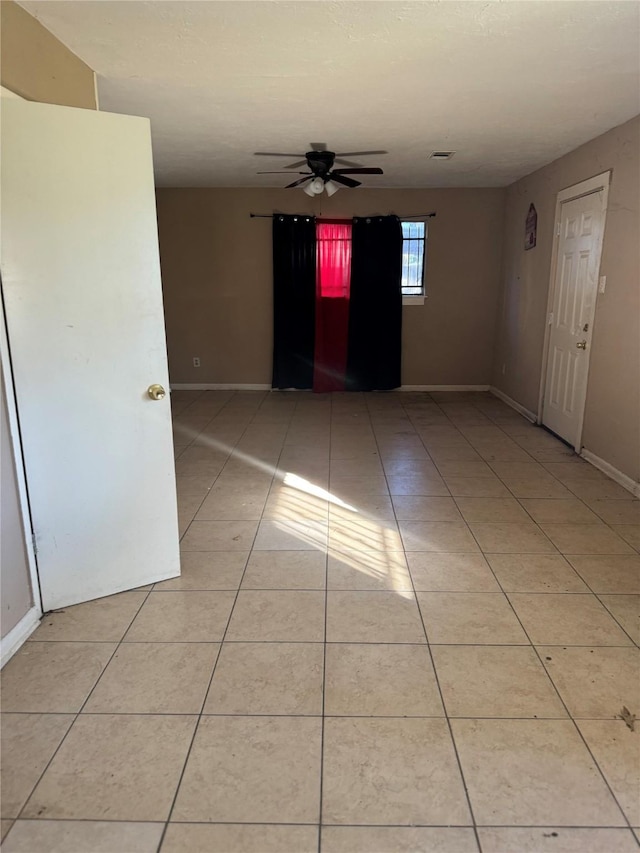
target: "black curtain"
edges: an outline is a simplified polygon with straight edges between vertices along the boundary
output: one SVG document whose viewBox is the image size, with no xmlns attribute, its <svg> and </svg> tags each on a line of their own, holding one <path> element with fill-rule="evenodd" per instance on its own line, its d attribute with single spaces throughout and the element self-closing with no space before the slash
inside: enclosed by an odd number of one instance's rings
<svg viewBox="0 0 640 853">
<path fill-rule="evenodd" d="M 350 307 L 346 388 L 350 391 L 389 390 L 401 386 L 401 346 L 402 312 L 401 278 L 402 262 L 402 232 L 400 219 L 394 216 L 358 218 L 353 219 Z"/>
<path fill-rule="evenodd" d="M 309 389 L 313 387 L 315 333 L 316 247 L 316 225 L 315 218 L 276 214 L 273 220 L 274 319 L 273 387 L 280 389 L 292 388 Z"/>
</svg>

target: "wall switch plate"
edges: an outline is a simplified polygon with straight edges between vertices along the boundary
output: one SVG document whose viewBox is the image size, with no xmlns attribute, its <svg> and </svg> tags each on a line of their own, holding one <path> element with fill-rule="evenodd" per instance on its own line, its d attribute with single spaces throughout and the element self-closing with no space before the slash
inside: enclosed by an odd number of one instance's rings
<svg viewBox="0 0 640 853">
<path fill-rule="evenodd" d="M 606 276 L 600 276 L 599 281 L 598 291 L 601 295 L 605 292 L 606 284 Z"/>
<path fill-rule="evenodd" d="M 194 357 L 193 360 L 193 365 L 195 368 L 199 368 L 201 365 L 200 358 L 198 357 Z"/>
</svg>

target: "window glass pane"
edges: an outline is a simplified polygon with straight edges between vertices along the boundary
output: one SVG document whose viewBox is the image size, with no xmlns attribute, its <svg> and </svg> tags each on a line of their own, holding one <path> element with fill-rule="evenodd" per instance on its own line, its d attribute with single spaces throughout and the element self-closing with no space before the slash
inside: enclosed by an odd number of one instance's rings
<svg viewBox="0 0 640 853">
<path fill-rule="evenodd" d="M 401 223 L 403 236 L 402 271 L 402 294 L 407 295 L 423 295 L 424 291 L 423 273 L 424 269 L 424 260 L 426 244 L 426 223 L 407 221 Z"/>
<path fill-rule="evenodd" d="M 408 222 L 402 222 L 403 237 L 406 239 L 420 239 L 425 237 L 425 222 Z"/>
</svg>

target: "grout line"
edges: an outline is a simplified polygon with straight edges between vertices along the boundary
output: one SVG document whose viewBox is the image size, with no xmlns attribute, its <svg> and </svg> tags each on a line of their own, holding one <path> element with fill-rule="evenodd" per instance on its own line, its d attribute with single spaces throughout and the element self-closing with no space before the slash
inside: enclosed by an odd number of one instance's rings
<svg viewBox="0 0 640 853">
<path fill-rule="evenodd" d="M 167 711 L 151 712 L 128 711 L 124 712 L 102 711 L 90 711 L 82 714 L 82 718 L 111 716 L 126 717 L 202 717 L 233 718 L 237 717 L 266 718 L 278 717 L 287 718 L 322 719 L 323 713 L 298 713 L 288 712 L 284 713 L 270 712 L 266 713 L 197 712 L 171 712 Z M 564 715 L 511 716 L 471 715 L 448 714 L 444 711 L 440 714 L 325 714 L 325 718 L 332 719 L 443 719 L 448 716 L 455 720 L 508 720 L 538 722 L 560 720 L 565 721 L 571 718 Z M 34 713 L 45 716 L 74 716 L 74 713 L 56 712 L 43 712 L 11 711 L 4 714 L 23 715 L 30 716 Z M 582 721 L 616 721 L 610 716 L 581 716 L 573 718 Z M 427 649 L 428 644 L 417 645 L 418 648 Z M 164 823 L 163 819 L 155 822 Z"/>
<path fill-rule="evenodd" d="M 183 532 L 179 537 L 180 542 L 184 539 L 196 517 L 210 493 L 213 487 L 222 475 L 225 469 L 238 445 L 245 435 L 247 431 L 252 424 L 256 413 L 264 402 L 264 396 L 261 402 L 249 419 L 233 444 L 227 444 L 217 439 L 212 440 L 231 448 L 227 454 L 227 458 L 219 472 L 214 477 L 207 489 L 191 520 Z M 216 419 L 231 402 L 238 392 L 234 391 L 230 396 L 203 427 L 200 431 L 196 433 L 189 444 L 185 446 L 179 455 L 173 462 L 177 462 L 179 457 L 189 448 L 198 447 L 203 447 L 208 450 L 207 445 L 196 445 L 195 442 Z M 184 411 L 192 406 L 200 400 L 207 392 L 202 390 L 198 398 L 188 405 Z M 176 470 L 176 477 L 180 476 Z M 215 448 L 218 453 L 220 448 Z M 281 454 L 283 445 L 282 444 L 280 454 Z M 195 433 L 195 429 L 190 431 Z"/>
<path fill-rule="evenodd" d="M 472 804 L 466 780 L 464 774 L 447 709 L 435 664 L 423 615 L 420 607 L 415 588 L 413 587 L 413 593 L 414 599 L 424 634 L 432 670 L 446 721 L 450 739 L 464 791 L 468 809 L 472 820 L 474 836 L 479 853 L 482 853 L 482 848 Z M 408 572 L 413 585 L 413 578 L 409 568 Z M 396 525 L 398 521 L 396 517 Z"/>
<path fill-rule="evenodd" d="M 605 644 L 595 643 L 587 644 L 555 643 L 541 642 L 533 644 L 538 647 L 561 648 L 572 648 L 607 649 L 618 648 L 627 649 L 636 647 L 635 642 L 631 641 L 625 644 Z M 222 643 L 221 639 L 214 640 L 200 640 L 186 641 L 182 640 L 154 641 L 145 640 L 137 641 L 122 641 L 122 645 L 216 645 Z M 225 639 L 225 643 L 238 644 L 260 644 L 267 643 L 271 644 L 320 645 L 322 640 L 297 640 L 293 639 L 279 640 L 235 640 Z M 414 641 L 394 641 L 378 640 L 366 641 L 360 640 L 352 641 L 328 640 L 327 645 L 425 645 Z M 445 643 L 432 641 L 429 645 L 450 647 L 465 646 L 499 647 L 512 646 L 525 646 L 532 645 L 530 641 L 519 643 L 510 642 L 506 643 L 484 642 Z M 35 642 L 43 644 L 110 645 L 117 641 L 58 641 L 48 640 Z M 390 590 L 383 594 L 396 596 L 396 591 Z M 415 595 L 411 590 L 401 590 L 405 592 L 410 592 Z M 323 590 L 310 590 L 319 593 Z M 54 712 L 58 713 L 76 713 L 74 712 Z M 283 590 L 288 591 L 297 592 L 297 590 Z M 328 592 L 342 592 L 330 590 Z"/>
<path fill-rule="evenodd" d="M 491 565 L 489 565 L 496 581 L 505 595 L 513 612 L 528 640 L 554 691 L 565 710 L 568 716 L 568 720 L 573 724 L 574 728 L 585 747 L 593 762 L 597 768 L 604 783 L 619 810 L 629 829 L 632 829 L 630 820 L 627 817 L 604 773 L 596 759 L 586 740 L 569 709 L 543 660 L 538 647 L 532 641 L 513 604 L 503 588 Z M 542 646 L 546 644 L 538 644 Z"/>
<path fill-rule="evenodd" d="M 596 593 L 588 582 L 572 564 L 570 564 L 576 573 L 587 587 L 589 591 L 599 602 L 606 613 L 608 615 L 612 618 L 623 632 L 629 639 L 634 646 L 638 647 L 639 645 L 609 609 L 605 605 L 601 600 L 600 596 L 608 594 L 611 595 L 623 595 L 626 593 Z M 572 557 L 576 555 L 568 555 Z"/>
<path fill-rule="evenodd" d="M 329 538 L 330 512 L 327 512 L 327 546 L 325 556 L 324 610 L 323 668 L 322 689 L 322 719 L 321 728 L 319 796 L 318 837 L 318 853 L 322 852 L 322 827 L 324 783 L 324 772 L 326 701 L 327 625 L 328 603 L 328 586 Z M 329 428 L 329 459 L 331 458 L 332 428 Z M 330 424 L 332 420 L 333 408 L 333 394 L 330 398 Z"/>
<path fill-rule="evenodd" d="M 517 556 L 523 555 L 540 557 L 549 556 L 562 556 L 567 560 L 573 557 L 595 557 L 599 558 L 614 557 L 635 557 L 639 555 L 632 553 L 611 553 L 593 554 L 593 552 L 561 552 L 557 550 L 553 551 L 527 551 L 523 550 L 513 551 L 483 551 L 479 545 L 477 551 L 462 550 L 452 551 L 441 551 L 421 549 L 408 550 L 404 548 L 384 549 L 384 553 L 408 553 L 449 554 L 454 553 Z M 203 549 L 183 550 L 182 553 L 247 553 L 247 548 L 240 549 Z M 319 549 L 315 545 L 313 548 L 263 548 L 251 549 L 260 552 L 274 552 L 278 551 L 299 552 L 315 552 Z M 339 546 L 333 546 L 330 550 L 338 554 L 349 555 L 355 552 L 365 554 L 372 554 L 381 553 L 383 549 L 368 549 L 361 550 L 356 548 L 340 551 Z M 464 522 L 465 526 L 469 527 L 468 523 L 463 520 L 449 521 L 421 521 L 403 519 L 399 520 L 398 524 L 417 523 L 430 523 L 460 525 Z M 280 520 L 269 517 L 262 519 L 222 519 L 219 523 L 258 523 L 262 520 Z M 308 526 L 315 524 L 326 526 L 327 522 L 310 520 L 302 523 Z M 390 497 L 447 497 L 428 495 L 394 495 Z M 484 522 L 484 524 L 517 525 L 517 522 Z M 367 515 L 368 520 L 385 520 L 376 518 Z M 135 591 L 138 587 L 131 590 L 126 590 L 113 594 L 122 594 L 122 592 Z M 216 519 L 203 521 L 205 523 L 215 523 Z M 375 497 L 389 497 L 389 495 L 381 495 Z M 173 577 L 165 580 L 175 580 Z"/>
<path fill-rule="evenodd" d="M 629 638 L 635 647 L 640 648 L 640 640 L 636 641 L 618 618 L 606 605 L 602 600 L 602 596 L 612 595 L 619 596 L 634 596 L 640 598 L 640 595 L 636 593 L 593 593 L 595 596 L 605 609 L 609 616 L 611 616 L 621 629 Z M 588 586 L 587 582 L 583 578 L 583 582 Z"/>
<path fill-rule="evenodd" d="M 109 645 L 115 642 L 115 647 L 113 651 L 80 707 L 77 711 L 70 714 L 74 717 L 62 738 L 34 784 L 31 788 L 30 792 L 19 811 L 18 816 L 14 819 L 18 820 L 27 806 L 41 780 L 49 768 L 80 716 L 83 710 L 121 645 L 124 637 L 147 600 L 152 590 L 149 589 L 131 618 L 119 641 L 111 641 Z"/>
<path fill-rule="evenodd" d="M 207 703 L 209 693 L 222 652 L 224 644 L 234 612 L 244 577 L 250 560 L 247 558 L 235 595 L 227 620 L 218 651 L 209 682 L 206 689 L 198 717 L 197 721 L 194 727 L 189 746 L 185 755 L 184 761 L 169 810 L 163 831 L 158 844 L 158 853 L 161 849 L 165 838 L 178 797 L 178 796 L 191 754 L 200 725 L 203 716 L 209 716 L 204 714 L 204 709 Z M 251 552 L 253 549 L 264 514 L 264 508 L 263 510 L 263 514 L 257 524 L 253 538 L 251 547 L 249 550 L 249 557 L 251 556 Z M 251 424 L 252 424 L 255 413 L 254 413 L 238 441 L 242 438 Z M 284 438 L 283 440 L 278 457 L 278 461 L 282 455 L 282 449 L 284 446 Z M 275 473 L 277 469 L 277 464 L 270 481 L 272 485 L 275 478 Z M 235 397 L 238 392 L 234 392 L 232 399 Z M 226 466 L 226 462 L 222 469 L 223 471 Z M 263 403 L 264 401 L 264 394 L 263 396 Z"/>
<path fill-rule="evenodd" d="M 527 638 L 528 644 L 509 643 L 509 644 L 483 644 L 483 643 L 439 644 L 439 643 L 430 643 L 424 618 L 417 602 L 416 589 L 410 574 L 414 600 L 417 607 L 425 635 L 426 647 L 424 643 L 350 643 L 344 642 L 332 643 L 332 645 L 408 645 L 408 646 L 425 647 L 428 649 L 443 708 L 443 716 L 425 715 L 411 718 L 419 719 L 446 719 L 471 814 L 477 844 L 480 845 L 478 831 L 454 737 L 450 719 L 515 719 L 515 720 L 570 720 L 572 721 L 593 762 L 598 768 L 607 788 L 615 801 L 630 829 L 630 823 L 599 765 L 598 765 L 575 720 L 599 719 L 609 719 L 608 717 L 574 717 L 570 713 L 546 667 L 545 667 L 537 647 L 532 642 L 501 583 L 489 563 L 490 570 L 493 574 L 501 592 L 492 594 L 504 594 L 510 605 Z M 486 647 L 517 648 L 532 647 L 546 673 L 551 684 L 569 717 L 452 717 L 448 714 L 434 661 L 431 646 L 486 646 Z M 391 590 L 328 590 L 328 557 L 331 550 L 328 545 L 324 550 L 325 555 L 325 589 L 310 588 L 309 590 L 306 589 L 292 590 L 291 589 L 261 588 L 255 590 L 246 590 L 242 586 L 250 557 L 256 548 L 253 547 L 248 552 L 238 587 L 225 590 L 164 590 L 164 589 L 155 589 L 155 586 L 148 590 L 120 640 L 116 641 L 116 647 L 78 711 L 69 713 L 68 716 L 73 717 L 71 723 L 36 783 L 34 784 L 28 797 L 19 812 L 18 818 L 13 819 L 17 821 L 82 712 L 83 716 L 112 715 L 109 712 L 85 713 L 84 708 L 110 665 L 120 646 L 128 644 L 125 640 L 126 634 L 144 605 L 152 591 L 170 593 L 170 592 L 202 592 L 202 591 L 221 592 L 235 592 L 233 604 L 221 640 L 202 643 L 202 641 L 195 641 L 202 645 L 219 644 L 219 652 L 214 663 L 206 692 L 199 714 L 179 714 L 178 716 L 198 717 L 184 761 L 170 810 L 166 821 L 153 821 L 148 823 L 160 823 L 164 825 L 160 846 L 162 845 L 175 805 L 200 722 L 203 717 L 235 717 L 235 716 L 263 717 L 263 716 L 315 718 L 321 715 L 295 715 L 295 714 L 206 714 L 203 712 L 206 705 L 207 698 L 223 648 L 224 643 L 238 644 L 273 643 L 279 644 L 292 644 L 299 641 L 279 640 L 279 641 L 233 641 L 226 638 L 240 591 L 270 591 L 270 592 L 281 592 L 281 591 L 314 591 L 314 592 L 324 592 L 324 620 L 325 620 L 324 641 L 323 641 L 322 728 L 321 731 L 321 754 L 320 754 L 320 817 L 319 817 L 319 838 L 318 839 L 320 853 L 322 840 L 321 840 L 321 829 L 322 829 L 322 786 L 323 786 L 323 761 L 324 761 L 324 720 L 342 716 L 343 718 L 380 718 L 380 715 L 327 715 L 325 711 L 325 688 L 326 688 L 326 651 L 329 643 L 327 637 L 328 592 L 357 592 L 357 593 L 383 592 L 390 595 L 396 595 L 396 591 Z M 340 460 L 331 460 L 331 443 L 334 435 L 340 435 L 342 443 L 343 437 L 350 443 L 352 434 L 358 441 L 362 438 L 355 431 L 349 432 L 353 422 L 353 426 L 362 427 L 365 425 L 364 420 L 355 419 L 351 422 L 348 420 L 350 411 L 360 416 L 366 416 L 367 427 L 366 440 L 369 441 L 370 438 L 374 440 L 377 450 L 375 457 L 382 461 L 381 446 L 386 447 L 384 457 L 392 459 L 394 451 L 393 452 L 394 436 L 399 434 L 397 431 L 400 425 L 405 430 L 410 422 L 412 431 L 411 439 L 417 439 L 440 477 L 437 462 L 432 457 L 419 429 L 414 423 L 409 409 L 398 399 L 387 408 L 382 407 L 373 411 L 370 404 L 375 395 L 370 394 L 357 395 L 359 405 L 361 399 L 363 401 L 363 408 L 353 409 L 346 406 L 346 400 L 341 400 L 336 395 L 329 395 L 328 402 L 331 412 L 329 413 L 329 450 L 328 451 L 329 462 L 338 470 L 340 466 Z M 281 441 L 278 460 L 275 464 L 267 497 L 259 520 L 257 522 L 256 531 L 253 538 L 253 545 L 254 545 L 261 522 L 265 520 L 265 510 L 283 454 L 296 448 L 298 445 L 287 445 L 287 438 L 294 424 L 297 411 L 303 401 L 297 400 L 288 418 L 277 420 L 270 422 L 268 417 L 266 422 L 260 419 L 256 421 L 257 418 L 263 405 L 267 401 L 268 395 L 263 392 L 256 407 L 252 407 L 250 412 L 244 413 L 242 423 L 245 424 L 219 472 L 208 487 L 194 515 L 181 538 L 182 540 L 190 528 L 213 486 L 220 478 L 230 461 L 234 461 L 234 452 L 251 427 L 265 427 L 268 429 L 277 427 L 281 428 L 286 425 Z M 582 504 L 591 509 L 585 500 L 573 493 L 571 487 L 564 483 L 552 471 L 548 471 L 541 462 L 518 443 L 518 436 L 512 436 L 501 427 L 473 403 L 465 401 L 465 405 L 476 408 L 487 421 L 486 425 L 500 430 L 508 440 L 518 445 L 522 451 L 531 457 L 531 461 L 544 468 L 547 473 L 560 483 L 572 494 L 566 498 L 555 498 L 555 500 L 562 500 L 563 499 L 579 500 Z M 602 595 L 625 595 L 625 593 L 596 593 L 580 574 L 579 571 L 568 562 L 568 558 L 575 555 L 561 554 L 565 561 L 587 586 L 588 592 L 570 593 L 568 592 L 553 593 L 553 592 L 524 592 L 526 595 L 595 595 L 603 609 L 609 615 L 616 624 L 620 625 L 620 627 L 628 637 L 628 634 L 613 614 L 605 606 L 600 597 Z M 458 425 L 458 422 L 453 421 L 436 400 L 433 404 L 442 413 L 442 422 L 433 426 L 445 425 L 456 430 L 466 443 L 481 458 L 484 463 L 491 467 L 491 462 L 481 456 L 478 450 L 471 442 L 463 430 L 468 426 L 473 428 L 475 424 L 465 424 L 464 420 Z M 193 443 L 200 437 L 210 424 L 212 424 L 229 407 L 233 409 L 233 401 L 239 398 L 241 392 L 232 393 L 207 422 L 206 426 L 195 436 L 190 443 L 182 448 L 177 458 L 179 458 L 188 448 L 201 447 Z M 546 648 L 631 648 L 630 645 L 614 645 L 597 646 L 593 644 L 576 645 L 539 643 Z M 185 414 L 198 402 L 209 399 L 207 396 L 210 392 L 200 392 L 196 398 L 187 404 L 175 417 L 177 418 Z M 522 502 L 531 498 L 517 498 L 492 467 L 492 477 L 494 477 L 506 487 L 512 497 L 531 515 Z M 399 525 L 393 502 L 394 497 L 402 497 L 398 495 L 372 496 L 380 501 L 390 499 L 396 525 Z M 110 641 L 29 640 L 29 643 L 42 642 L 54 643 L 54 642 L 83 642 L 106 643 Z M 303 422 L 297 422 L 294 426 L 296 433 L 302 434 L 311 425 Z M 398 409 L 407 415 L 408 423 L 403 425 L 400 422 L 403 420 L 402 418 L 395 418 L 393 413 Z M 385 552 L 356 552 L 362 560 Z M 406 475 L 387 474 L 384 467 L 381 475 L 376 476 L 385 476 L 385 482 L 388 484 L 388 477 L 401 477 Z M 557 548 L 554 552 L 535 553 L 537 556 L 555 556 L 560 553 Z M 143 715 L 132 713 L 132 716 L 173 716 L 172 714 L 143 714 Z M 372 497 L 363 490 L 362 495 L 354 495 L 354 501 L 356 504 L 361 497 Z M 487 556 L 496 552 L 485 552 L 481 548 L 479 552 L 488 564 Z M 463 522 L 473 537 L 477 541 L 469 524 L 464 518 Z M 603 524 L 615 533 L 615 530 L 603 519 L 597 522 Z M 433 400 L 433 398 L 427 394 L 421 394 L 420 399 Z M 491 460 L 503 465 L 508 465 L 508 460 Z M 409 552 L 419 554 L 420 553 L 438 554 L 451 552 Z M 444 590 L 419 591 L 429 593 L 448 592 Z M 26 713 L 43 713 L 43 712 L 7 712 L 7 713 L 26 714 Z M 55 715 L 66 714 L 67 712 L 46 712 Z M 293 824 L 294 825 L 318 826 L 318 824 Z M 465 591 L 451 590 L 459 594 L 466 594 Z M 318 646 L 318 641 L 305 641 Z M 540 530 L 541 527 L 532 517 L 533 522 Z M 626 825 L 611 828 L 627 829 Z M 209 552 L 215 560 L 216 551 Z M 199 823 L 198 821 L 186 821 L 180 823 Z M 464 496 L 452 496 L 457 506 L 456 497 L 460 498 Z M 343 409 L 337 406 L 338 401 L 343 404 Z M 271 549 L 260 551 L 259 553 L 268 553 Z M 542 500 L 554 500 L 554 498 L 541 498 Z M 508 524 L 512 522 L 495 522 L 500 524 Z M 301 549 L 291 549 L 292 554 Z M 422 426 L 422 433 L 429 425 Z M 223 824 L 238 822 L 215 822 Z M 334 417 L 339 417 L 341 419 L 334 422 Z M 577 524 L 576 522 L 563 522 L 568 524 Z M 248 415 L 248 420 L 245 422 L 244 415 Z M 265 462 L 271 468 L 272 462 Z M 596 522 L 584 522 L 585 524 L 594 524 Z M 450 496 L 450 490 L 447 487 L 447 494 Z M 352 552 L 344 556 L 353 556 Z M 371 517 L 376 520 L 376 517 L 373 513 Z M 291 824 L 274 824 L 274 825 L 291 825 Z M 460 526 L 460 521 L 454 522 Z M 312 553 L 305 549 L 303 552 Z M 323 421 L 323 430 L 326 428 Z M 337 552 L 337 556 L 340 557 L 340 552 Z M 318 412 L 312 414 L 316 417 Z M 121 716 L 128 716 L 128 714 L 122 714 Z M 403 550 L 397 553 L 405 553 Z M 195 552 L 183 552 L 183 553 L 195 553 Z M 633 554 L 628 554 L 627 556 L 633 556 Z M 483 522 L 476 522 L 481 525 Z M 459 461 L 464 464 L 464 460 Z M 597 555 L 597 556 L 607 556 L 607 555 Z M 397 718 L 402 718 L 399 714 Z M 323 413 L 324 413 L 324 404 L 323 404 Z M 573 464 L 573 463 L 564 463 L 564 464 Z M 439 496 L 431 496 L 431 497 L 439 497 Z M 402 523 L 406 523 L 405 519 Z M 633 640 L 630 638 L 634 646 Z M 410 399 L 407 401 L 410 404 Z M 388 413 L 386 418 L 385 413 Z M 417 420 L 419 415 L 415 419 Z"/>
<path fill-rule="evenodd" d="M 510 589 L 505 589 L 505 594 L 546 595 L 622 596 L 627 597 L 639 596 L 640 593 L 624 592 L 594 592 L 589 587 L 586 591 Z M 253 587 L 243 586 L 242 591 L 250 592 L 322 592 L 325 587 L 299 587 L 283 586 Z M 231 587 L 201 587 L 186 589 L 166 589 L 148 590 L 157 594 L 163 594 L 213 592 L 235 592 L 238 586 Z M 497 595 L 500 591 L 492 590 L 468 590 L 440 588 L 434 589 L 416 587 L 415 592 L 434 593 L 450 593 L 480 595 Z M 398 591 L 387 588 L 329 587 L 328 592 L 384 593 L 394 593 Z M 54 639 L 36 640 L 29 639 L 28 643 L 41 642 L 119 642 L 116 640 L 58 640 Z M 348 554 L 329 554 L 337 559 L 343 556 L 355 558 L 355 554 L 361 554 L 363 558 L 371 554 L 378 554 L 378 552 L 352 552 Z M 486 556 L 477 552 L 409 552 L 407 553 L 452 554 Z M 404 591 L 411 591 L 413 587 L 408 585 Z M 295 553 L 317 553 L 309 551 L 301 551 Z M 403 552 L 392 551 L 394 555 Z M 268 552 L 256 551 L 255 553 L 270 553 Z M 519 553 L 512 556 L 525 556 Z M 209 552 L 215 554 L 220 552 Z"/>
<path fill-rule="evenodd" d="M 620 831 L 624 833 L 633 832 L 634 827 L 629 827 L 618 825 L 563 825 L 544 823 L 546 824 L 480 824 L 478 829 L 541 829 L 556 828 L 560 830 L 580 829 L 589 830 L 607 829 Z M 429 829 L 473 829 L 472 824 L 439 824 L 435 823 L 393 824 L 357 824 L 341 823 L 339 824 L 323 824 L 325 828 L 339 829 L 344 828 L 362 828 L 381 829 L 388 828 L 409 830 L 414 828 Z M 189 820 L 187 821 L 172 821 L 172 825 L 177 826 L 187 825 L 218 826 L 277 826 L 317 828 L 319 824 L 306 822 L 294 823 L 271 821 L 207 821 Z M 158 825 L 165 822 L 144 820 L 128 821 L 106 817 L 101 817 L 98 822 L 92 818 L 48 818 L 20 818 L 21 822 L 25 823 L 29 822 L 41 824 L 46 822 L 81 823 L 91 822 L 110 823 L 116 824 L 125 822 L 133 824 L 150 825 Z M 18 818 L 3 818 L 3 820 L 14 821 Z"/>
<path fill-rule="evenodd" d="M 592 759 L 599 771 L 602 778 L 614 801 L 618 807 L 630 830 L 631 828 L 631 824 L 614 793 L 614 792 L 600 766 L 597 762 L 591 750 L 588 745 L 586 740 L 575 721 L 570 712 L 560 693 L 546 667 L 545 666 L 539 651 L 537 647 L 533 643 L 520 618 L 514 606 L 495 573 L 489 561 L 485 557 L 485 561 L 487 562 L 496 582 L 505 596 L 507 600 L 525 635 L 529 641 L 531 647 L 538 658 L 540 663 L 544 670 L 557 696 L 563 707 L 564 707 L 569 719 L 572 721 L 575 729 Z M 494 470 L 494 474 L 499 477 L 498 478 L 505 486 L 511 493 L 511 490 L 498 474 Z M 591 593 L 595 595 L 589 586 L 579 574 L 573 565 L 572 567 L 585 583 L 588 587 L 590 589 Z M 471 534 L 474 538 L 479 546 L 480 544 L 477 539 L 477 538 L 471 528 Z M 600 602 L 604 610 L 610 615 L 611 615 L 605 606 Z M 564 557 L 566 562 L 568 562 L 565 554 L 561 555 Z M 546 471 L 553 476 L 554 476 L 552 472 Z M 480 842 L 478 837 L 478 843 L 480 847 Z M 534 523 L 538 526 L 534 518 Z M 555 550 L 559 553 L 559 548 Z M 484 551 L 481 550 L 484 557 Z M 560 482 L 558 478 L 554 478 Z M 573 496 L 578 499 L 576 495 Z M 626 631 L 624 632 L 629 636 Z M 544 531 L 542 531 L 542 532 L 544 536 Z M 425 635 L 426 633 L 426 627 L 425 629 Z M 435 670 L 435 664 L 434 666 L 434 672 Z M 555 548 L 555 543 L 551 543 L 554 544 Z M 516 497 L 515 495 L 512 496 Z M 436 677 L 437 679 L 437 672 Z M 428 634 L 427 637 L 428 640 Z"/>
</svg>

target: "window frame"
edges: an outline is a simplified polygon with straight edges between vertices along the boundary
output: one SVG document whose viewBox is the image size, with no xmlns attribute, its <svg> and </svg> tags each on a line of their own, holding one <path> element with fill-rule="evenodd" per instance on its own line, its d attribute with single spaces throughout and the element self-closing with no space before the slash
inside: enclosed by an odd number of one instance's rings
<svg viewBox="0 0 640 853">
<path fill-rule="evenodd" d="M 401 226 L 406 223 L 412 223 L 410 224 L 420 223 L 424 224 L 423 254 L 422 261 L 422 278 L 421 282 L 422 294 L 406 294 L 402 291 L 402 305 L 423 305 L 426 298 L 426 288 L 425 281 L 427 252 L 428 230 L 428 218 L 423 218 L 410 218 L 401 220 Z M 403 251 L 405 239 L 403 235 Z"/>
</svg>

